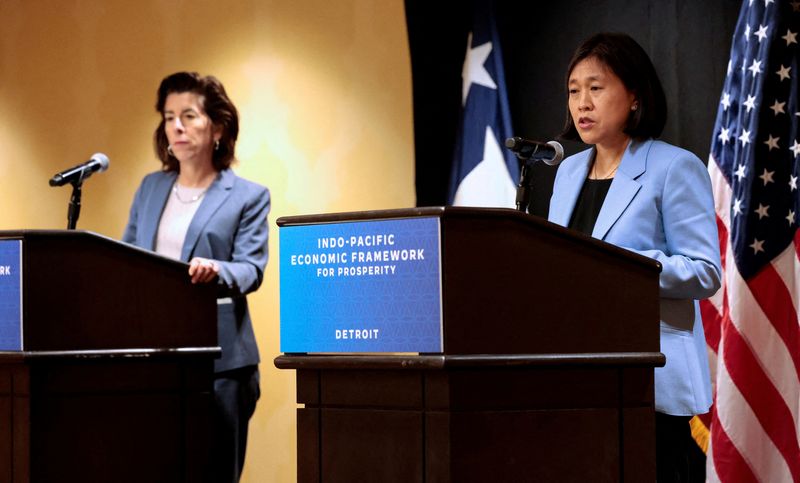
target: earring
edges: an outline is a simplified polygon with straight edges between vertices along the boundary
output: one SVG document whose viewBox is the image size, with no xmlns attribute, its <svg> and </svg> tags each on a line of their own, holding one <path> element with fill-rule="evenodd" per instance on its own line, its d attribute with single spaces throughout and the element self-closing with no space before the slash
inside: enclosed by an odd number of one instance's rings
<svg viewBox="0 0 800 483">
<path fill-rule="evenodd" d="M 215 151 L 218 151 L 220 146 L 220 144 L 219 140 L 216 140 L 215 145 Z"/>
<path fill-rule="evenodd" d="M 636 111 L 638 108 L 638 104 L 633 104 L 631 107 L 631 111 Z"/>
<path fill-rule="evenodd" d="M 167 152 L 169 155 L 174 157 L 174 153 L 173 153 L 171 145 L 168 145 L 167 150 Z"/>
</svg>

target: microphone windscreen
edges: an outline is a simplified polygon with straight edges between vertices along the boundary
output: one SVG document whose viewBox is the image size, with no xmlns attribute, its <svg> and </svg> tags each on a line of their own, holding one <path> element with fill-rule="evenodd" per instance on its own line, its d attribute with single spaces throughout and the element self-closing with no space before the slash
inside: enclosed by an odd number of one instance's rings
<svg viewBox="0 0 800 483">
<path fill-rule="evenodd" d="M 552 166 L 558 165 L 562 160 L 564 155 L 564 151 L 563 147 L 559 142 L 555 141 L 550 141 L 546 143 L 553 147 L 555 151 L 555 156 L 551 159 L 545 159 L 544 162 L 549 165 Z"/>
<path fill-rule="evenodd" d="M 98 170 L 100 173 L 108 169 L 110 162 L 108 156 L 103 153 L 94 153 L 90 159 L 98 162 L 100 166 Z"/>
</svg>

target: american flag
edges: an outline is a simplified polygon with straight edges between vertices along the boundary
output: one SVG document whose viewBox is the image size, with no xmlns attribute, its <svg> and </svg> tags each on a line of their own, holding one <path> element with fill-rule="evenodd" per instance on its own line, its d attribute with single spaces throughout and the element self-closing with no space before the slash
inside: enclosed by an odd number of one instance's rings
<svg viewBox="0 0 800 483">
<path fill-rule="evenodd" d="M 475 0 L 473 7 L 473 28 L 469 34 L 462 74 L 462 103 L 461 124 L 455 150 L 448 197 L 449 204 L 465 206 L 514 207 L 519 171 L 518 162 L 511 152 L 502 147 L 505 139 L 512 136 L 511 120 L 506 91 L 500 42 L 494 19 L 493 6 L 491 0 Z"/>
<path fill-rule="evenodd" d="M 715 380 L 715 401 L 710 420 L 710 438 L 707 450 L 707 480 L 725 482 L 800 482 L 800 446 L 798 439 L 800 416 L 800 343 L 798 319 L 800 304 L 800 236 L 798 232 L 798 156 L 800 152 L 798 89 L 798 35 L 800 19 L 800 1 L 772 0 L 744 0 L 734 35 L 726 80 L 718 109 L 708 168 L 713 182 L 724 273 L 723 286 L 714 297 L 702 303 L 704 323 Z"/>
</svg>

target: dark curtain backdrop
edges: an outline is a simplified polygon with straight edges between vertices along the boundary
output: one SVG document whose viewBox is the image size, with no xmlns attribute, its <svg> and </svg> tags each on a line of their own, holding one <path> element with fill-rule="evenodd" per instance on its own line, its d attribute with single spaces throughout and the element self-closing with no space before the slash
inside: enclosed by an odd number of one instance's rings
<svg viewBox="0 0 800 483">
<path fill-rule="evenodd" d="M 583 39 L 599 31 L 624 31 L 636 39 L 651 56 L 664 86 L 669 108 L 669 117 L 662 139 L 690 150 L 707 162 L 712 131 L 728 60 L 731 38 L 742 0 L 577 0 L 537 1 L 495 0 L 497 24 L 501 38 L 512 119 L 515 135 L 545 141 L 555 138 L 562 128 L 566 112 L 565 69 L 574 50 Z M 461 69 L 471 22 L 471 2 L 445 2 L 425 0 L 405 0 L 413 79 L 417 206 L 445 205 L 461 100 Z M 544 166 L 536 169 L 536 184 L 532 213 L 546 217 L 555 169 Z M 564 143 L 567 156 L 586 147 L 579 143 Z"/>
</svg>

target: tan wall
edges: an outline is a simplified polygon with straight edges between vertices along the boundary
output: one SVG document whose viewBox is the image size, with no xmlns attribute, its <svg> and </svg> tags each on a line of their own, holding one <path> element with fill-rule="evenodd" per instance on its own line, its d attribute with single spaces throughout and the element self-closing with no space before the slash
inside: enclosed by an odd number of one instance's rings
<svg viewBox="0 0 800 483">
<path fill-rule="evenodd" d="M 93 152 L 105 152 L 112 162 L 109 170 L 84 184 L 83 210 L 77 227 L 114 237 L 121 236 L 134 190 L 145 173 L 158 169 L 150 139 L 159 119 L 154 111 L 155 89 L 163 76 L 182 69 L 219 76 L 240 111 L 242 129 L 237 149 L 238 173 L 271 188 L 273 195 L 269 265 L 264 286 L 250 297 L 262 356 L 262 398 L 253 421 L 244 482 L 288 482 L 296 479 L 294 373 L 277 371 L 271 363 L 279 349 L 279 311 L 276 218 L 283 215 L 414 206 L 413 152 L 410 68 L 402 0 L 257 0 L 224 2 L 213 0 L 0 0 L 0 229 L 29 228 L 65 228 L 70 187 L 50 188 L 46 182 L 53 173 L 89 158 Z"/>
</svg>

